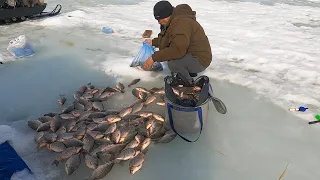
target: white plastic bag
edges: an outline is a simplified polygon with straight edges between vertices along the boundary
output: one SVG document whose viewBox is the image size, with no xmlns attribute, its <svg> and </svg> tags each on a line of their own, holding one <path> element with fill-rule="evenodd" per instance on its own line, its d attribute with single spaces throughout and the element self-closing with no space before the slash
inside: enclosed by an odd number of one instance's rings
<svg viewBox="0 0 320 180">
<path fill-rule="evenodd" d="M 8 46 L 7 49 L 13 56 L 21 58 L 22 57 L 26 57 L 33 56 L 35 53 L 32 47 L 27 41 L 26 37 L 24 35 L 20 35 L 20 36 L 10 41 Z"/>
</svg>

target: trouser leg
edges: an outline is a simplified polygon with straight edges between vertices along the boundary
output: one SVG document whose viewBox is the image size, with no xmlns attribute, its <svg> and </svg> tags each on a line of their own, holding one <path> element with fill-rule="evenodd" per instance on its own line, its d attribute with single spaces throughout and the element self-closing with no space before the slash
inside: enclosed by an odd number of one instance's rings
<svg viewBox="0 0 320 180">
<path fill-rule="evenodd" d="M 168 61 L 168 67 L 171 72 L 174 72 L 179 73 L 190 83 L 192 83 L 192 79 L 193 80 L 189 73 L 198 73 L 204 71 L 206 68 L 201 65 L 196 57 L 191 56 L 193 55 L 187 54 L 183 57 L 184 58 Z"/>
</svg>

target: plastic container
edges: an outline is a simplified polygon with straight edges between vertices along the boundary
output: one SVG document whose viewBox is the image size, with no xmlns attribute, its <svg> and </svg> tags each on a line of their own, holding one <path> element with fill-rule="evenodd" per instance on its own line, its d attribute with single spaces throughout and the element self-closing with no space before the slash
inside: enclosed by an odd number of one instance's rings
<svg viewBox="0 0 320 180">
<path fill-rule="evenodd" d="M 32 47 L 30 43 L 29 43 L 24 35 L 20 35 L 20 36 L 10 41 L 8 46 L 7 49 L 12 55 L 19 58 L 32 56 L 36 53 L 35 52 Z"/>
<path fill-rule="evenodd" d="M 112 28 L 104 26 L 101 28 L 102 32 L 104 32 L 106 34 L 112 34 L 114 32 Z"/>
</svg>

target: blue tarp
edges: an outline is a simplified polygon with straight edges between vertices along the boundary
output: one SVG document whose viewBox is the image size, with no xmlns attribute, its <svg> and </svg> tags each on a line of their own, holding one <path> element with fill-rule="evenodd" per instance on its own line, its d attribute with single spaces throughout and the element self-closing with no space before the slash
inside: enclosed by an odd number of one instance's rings
<svg viewBox="0 0 320 180">
<path fill-rule="evenodd" d="M 12 147 L 9 143 L 8 141 L 4 142 L 5 143 L 0 144 L 0 180 L 10 180 L 11 176 L 16 172 L 21 171 L 25 169 L 28 169 L 30 173 L 32 173 L 28 166 L 26 164 Z"/>
</svg>

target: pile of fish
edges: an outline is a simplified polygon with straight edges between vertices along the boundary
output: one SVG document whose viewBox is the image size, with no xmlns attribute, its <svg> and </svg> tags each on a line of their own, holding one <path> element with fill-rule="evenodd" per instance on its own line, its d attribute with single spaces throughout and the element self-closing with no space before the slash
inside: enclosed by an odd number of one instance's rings
<svg viewBox="0 0 320 180">
<path fill-rule="evenodd" d="M 175 87 L 172 87 L 172 89 L 174 93 L 177 97 L 177 98 L 181 100 L 186 99 L 199 99 L 201 88 L 197 86 L 187 87 L 188 86 L 179 85 Z"/>
<path fill-rule="evenodd" d="M 60 162 L 65 162 L 65 170 L 67 175 L 73 174 L 81 164 L 83 160 L 87 167 L 94 170 L 88 180 L 101 179 L 107 175 L 116 163 L 123 165 L 124 162 L 129 161 L 129 171 L 132 175 L 139 171 L 143 165 L 150 143 L 167 143 L 173 140 L 177 136 L 172 130 L 164 125 L 164 117 L 155 112 L 144 110 L 148 105 L 153 103 L 161 106 L 165 106 L 164 97 L 165 92 L 163 88 L 156 88 L 148 89 L 141 87 L 131 87 L 140 81 L 140 79 L 134 79 L 126 88 L 122 83 L 118 82 L 115 87 L 98 88 L 90 83 L 79 88 L 74 94 L 74 99 L 70 105 L 67 105 L 68 100 L 63 94 L 57 102 L 63 106 L 60 113 L 48 113 L 38 119 L 28 121 L 28 126 L 37 132 L 35 139 L 39 148 L 46 148 L 51 151 L 59 153 L 52 164 L 58 166 Z M 131 92 L 137 99 L 129 106 L 116 110 L 107 108 L 110 104 L 107 99 L 118 94 L 125 93 L 130 87 L 133 88 Z"/>
</svg>

